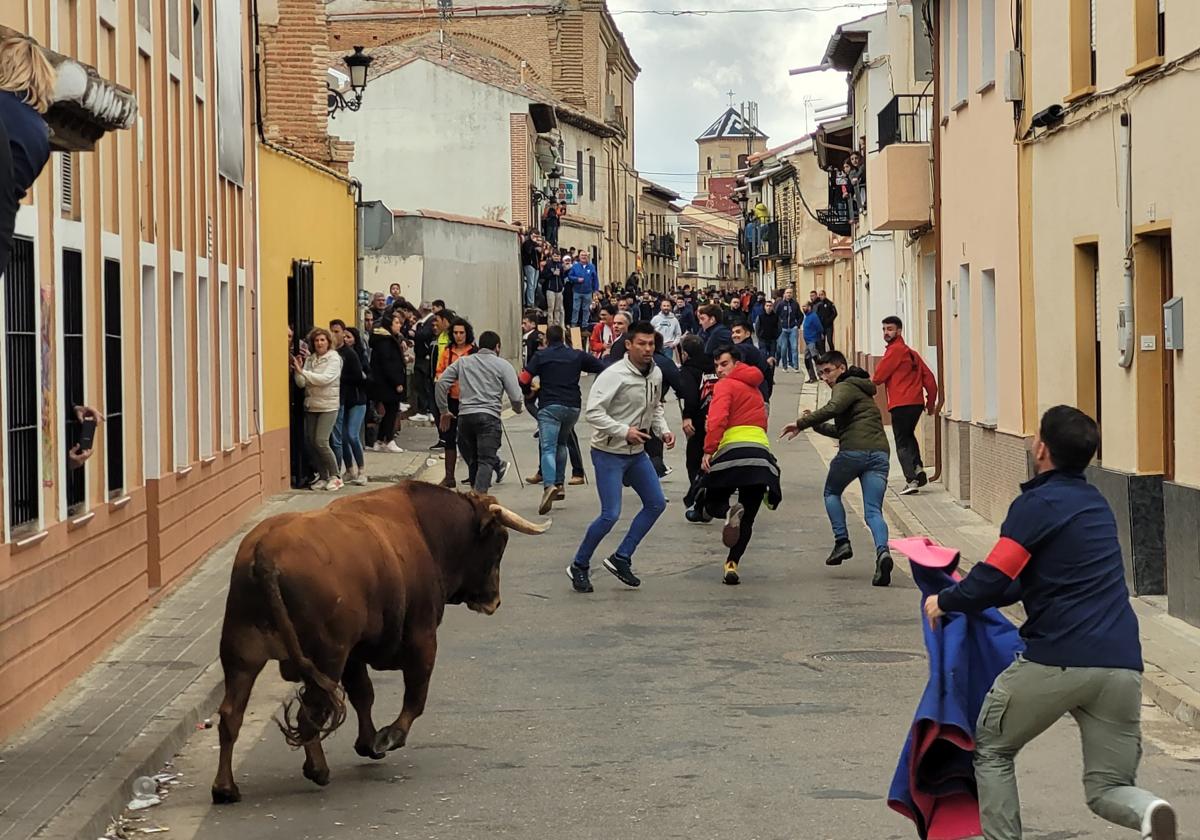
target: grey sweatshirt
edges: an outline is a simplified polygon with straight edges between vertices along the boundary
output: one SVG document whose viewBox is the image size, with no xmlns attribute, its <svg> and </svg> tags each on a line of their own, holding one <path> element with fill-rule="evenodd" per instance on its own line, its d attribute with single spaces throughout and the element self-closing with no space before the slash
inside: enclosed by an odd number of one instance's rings
<svg viewBox="0 0 1200 840">
<path fill-rule="evenodd" d="M 500 419 L 503 397 L 507 394 L 515 412 L 520 413 L 523 409 L 523 400 L 516 372 L 510 363 L 489 349 L 479 349 L 476 353 L 457 360 L 446 369 L 438 380 L 436 387 L 436 400 L 440 413 L 448 412 L 448 398 L 451 384 L 457 381 L 460 387 L 459 416 L 473 414 L 488 414 Z"/>
</svg>

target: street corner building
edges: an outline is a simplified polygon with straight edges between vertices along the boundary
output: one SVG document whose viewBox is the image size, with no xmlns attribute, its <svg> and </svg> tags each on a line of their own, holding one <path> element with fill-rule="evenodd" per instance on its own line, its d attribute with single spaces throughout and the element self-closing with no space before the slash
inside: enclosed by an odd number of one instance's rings
<svg viewBox="0 0 1200 840">
<path fill-rule="evenodd" d="M 18 212 L 12 260 L 3 282 L 0 364 L 5 380 L 0 411 L 0 513 L 0 738 L 12 735 L 188 573 L 209 550 L 236 533 L 251 512 L 288 484 L 286 317 L 306 288 L 320 318 L 349 317 L 354 313 L 355 201 L 345 177 L 256 138 L 254 51 L 249 0 L 100 0 L 83 4 L 32 0 L 0 5 L 0 25 L 37 40 L 58 68 L 57 100 L 47 115 L 54 153 Z M 91 458 L 75 469 L 66 455 L 81 433 L 74 406 L 89 406 L 102 414 Z"/>
</svg>

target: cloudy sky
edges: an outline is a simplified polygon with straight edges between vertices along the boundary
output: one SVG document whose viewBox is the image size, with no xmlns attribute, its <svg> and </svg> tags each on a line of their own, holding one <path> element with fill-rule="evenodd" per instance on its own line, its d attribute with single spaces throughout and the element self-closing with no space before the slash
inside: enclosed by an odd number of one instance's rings
<svg viewBox="0 0 1200 840">
<path fill-rule="evenodd" d="M 728 91 L 733 90 L 735 106 L 747 100 L 759 103 L 759 125 L 774 146 L 800 136 L 813 128 L 812 108 L 845 101 L 845 74 L 833 71 L 790 77 L 787 69 L 820 63 L 827 41 L 838 24 L 881 10 L 886 4 L 849 0 L 607 0 L 642 72 L 637 82 L 636 105 L 637 133 L 636 166 L 646 177 L 689 197 L 694 191 L 698 155 L 695 140 L 729 105 Z M 631 12 L 656 11 L 766 9 L 825 9 L 820 11 L 755 12 L 701 15 L 662 15 Z"/>
</svg>

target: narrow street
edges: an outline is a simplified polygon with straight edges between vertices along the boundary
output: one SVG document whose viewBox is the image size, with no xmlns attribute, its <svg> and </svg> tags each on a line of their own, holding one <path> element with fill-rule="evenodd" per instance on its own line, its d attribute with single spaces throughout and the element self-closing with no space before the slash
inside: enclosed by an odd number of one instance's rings
<svg viewBox="0 0 1200 840">
<path fill-rule="evenodd" d="M 300 775 L 302 754 L 288 749 L 270 719 L 291 688 L 269 669 L 258 683 L 234 761 L 244 800 L 235 806 L 213 807 L 208 794 L 217 759 L 217 729 L 199 730 L 174 761 L 182 780 L 162 805 L 136 815 L 180 838 L 334 838 L 390 836 L 472 840 L 486 835 L 526 838 L 785 838 L 845 840 L 912 837 L 912 825 L 886 807 L 886 791 L 926 674 L 915 587 L 904 573 L 887 589 L 872 589 L 866 557 L 831 570 L 822 565 L 830 540 L 820 493 L 825 467 L 815 448 L 803 438 L 777 447 L 784 473 L 785 500 L 779 511 L 763 513 L 737 588 L 721 585 L 719 527 L 691 525 L 682 519 L 682 451 L 667 456 L 676 472 L 664 482 L 671 503 L 635 562 L 644 585 L 630 592 L 596 564 L 592 596 L 573 594 L 563 570 L 597 505 L 592 487 L 573 488 L 544 538 L 513 536 L 502 567 L 504 606 L 490 619 L 452 606 L 446 614 L 428 707 L 405 748 L 376 763 L 353 754 L 353 719 L 326 743 L 333 777 L 329 788 L 317 788 Z M 1028 839 L 1129 838 L 1130 834 L 1092 816 L 1082 799 L 1078 736 L 1068 719 L 1026 750 L 1019 766 Z M 1177 804 L 1182 826 L 1200 825 L 1196 734 L 1148 706 L 1142 782 Z M 398 674 L 376 674 L 376 721 L 388 720 L 399 711 L 403 683 Z M 529 473 L 536 461 L 531 419 L 521 416 L 506 422 L 522 468 Z M 528 515 L 536 508 L 537 490 L 519 487 L 515 473 L 496 493 L 503 502 Z M 799 378 L 781 376 L 771 428 L 783 426 L 797 400 Z M 855 547 L 869 546 L 866 530 L 851 512 Z M 635 502 L 627 492 L 626 521 Z"/>
</svg>

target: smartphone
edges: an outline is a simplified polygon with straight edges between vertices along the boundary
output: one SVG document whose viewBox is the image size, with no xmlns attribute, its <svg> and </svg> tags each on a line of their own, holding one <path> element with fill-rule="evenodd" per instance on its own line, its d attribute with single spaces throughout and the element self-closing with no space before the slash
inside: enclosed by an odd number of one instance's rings
<svg viewBox="0 0 1200 840">
<path fill-rule="evenodd" d="M 87 418 L 82 421 L 80 435 L 77 443 L 81 451 L 87 451 L 92 449 L 94 445 L 94 441 L 97 425 L 95 420 L 91 418 Z"/>
</svg>

